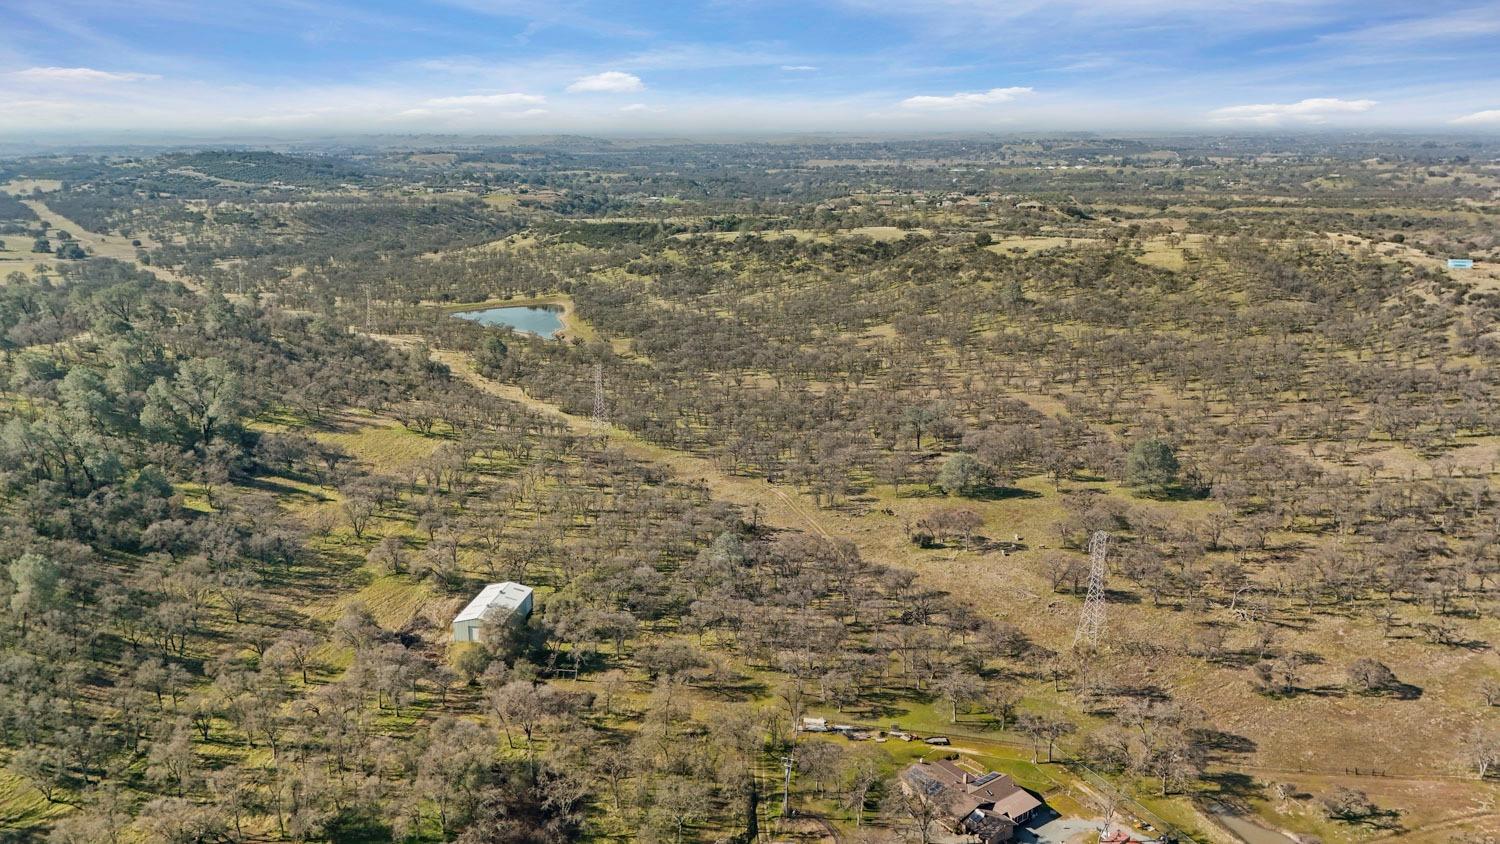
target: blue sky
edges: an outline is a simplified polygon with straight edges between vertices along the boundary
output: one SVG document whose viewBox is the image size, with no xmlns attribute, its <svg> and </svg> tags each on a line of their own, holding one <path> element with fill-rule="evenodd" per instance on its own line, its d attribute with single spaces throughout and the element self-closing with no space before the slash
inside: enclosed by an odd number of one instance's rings
<svg viewBox="0 0 1500 844">
<path fill-rule="evenodd" d="M 0 6 L 0 134 L 101 130 L 275 134 L 343 132 L 574 132 L 656 134 L 822 131 L 876 132 L 1343 128 L 1500 131 L 1500 2 L 1349 2 L 1342 0 L 711 0 L 625 3 L 570 0 L 8 0 Z"/>
</svg>

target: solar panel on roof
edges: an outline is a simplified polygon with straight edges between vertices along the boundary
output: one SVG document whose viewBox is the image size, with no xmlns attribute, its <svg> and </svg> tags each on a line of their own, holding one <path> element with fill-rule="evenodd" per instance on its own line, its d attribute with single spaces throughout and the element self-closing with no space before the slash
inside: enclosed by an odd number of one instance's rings
<svg viewBox="0 0 1500 844">
<path fill-rule="evenodd" d="M 945 786 L 925 772 L 919 770 L 915 770 L 911 772 L 910 778 L 917 781 L 913 784 L 926 794 L 930 796 L 934 796 L 943 790 Z"/>
<path fill-rule="evenodd" d="M 1000 773 L 992 771 L 973 781 L 972 785 L 979 786 L 984 785 L 1000 777 Z"/>
</svg>

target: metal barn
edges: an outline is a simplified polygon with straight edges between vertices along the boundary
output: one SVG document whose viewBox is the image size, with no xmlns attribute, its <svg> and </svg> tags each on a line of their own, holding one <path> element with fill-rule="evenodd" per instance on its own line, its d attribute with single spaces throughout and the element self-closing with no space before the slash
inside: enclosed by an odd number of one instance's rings
<svg viewBox="0 0 1500 844">
<path fill-rule="evenodd" d="M 531 613 L 533 602 L 533 589 L 518 583 L 510 581 L 488 585 L 475 596 L 455 618 L 452 623 L 452 642 L 482 642 L 482 629 L 485 625 L 507 620 L 515 622 L 524 621 Z"/>
</svg>

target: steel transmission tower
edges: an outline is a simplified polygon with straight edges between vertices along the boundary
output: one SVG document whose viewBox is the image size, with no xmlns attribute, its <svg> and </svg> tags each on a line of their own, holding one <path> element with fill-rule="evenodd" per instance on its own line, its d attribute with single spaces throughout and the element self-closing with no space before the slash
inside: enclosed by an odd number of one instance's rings
<svg viewBox="0 0 1500 844">
<path fill-rule="evenodd" d="M 601 436 L 605 434 L 608 424 L 604 388 L 602 363 L 596 363 L 594 374 L 594 403 L 592 419 L 593 434 Z"/>
<path fill-rule="evenodd" d="M 1109 534 L 1103 531 L 1096 531 L 1091 537 L 1089 544 L 1090 568 L 1087 592 L 1073 643 L 1074 649 L 1082 647 L 1092 651 L 1097 649 L 1106 622 L 1105 583 L 1107 571 L 1107 554 Z"/>
</svg>

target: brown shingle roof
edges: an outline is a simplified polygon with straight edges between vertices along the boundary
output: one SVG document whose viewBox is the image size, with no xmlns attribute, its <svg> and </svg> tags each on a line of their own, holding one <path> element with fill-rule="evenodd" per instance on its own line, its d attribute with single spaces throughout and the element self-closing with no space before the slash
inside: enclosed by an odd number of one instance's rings
<svg viewBox="0 0 1500 844">
<path fill-rule="evenodd" d="M 936 786 L 947 793 L 950 808 L 957 817 L 963 817 L 978 808 L 986 808 L 1013 819 L 1018 819 L 1042 806 L 1041 801 L 1017 785 L 1009 775 L 992 772 L 977 776 L 951 760 L 915 763 L 903 772 L 903 777 L 914 785 L 920 782 L 930 789 Z"/>
</svg>

